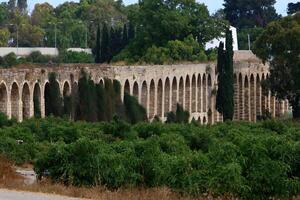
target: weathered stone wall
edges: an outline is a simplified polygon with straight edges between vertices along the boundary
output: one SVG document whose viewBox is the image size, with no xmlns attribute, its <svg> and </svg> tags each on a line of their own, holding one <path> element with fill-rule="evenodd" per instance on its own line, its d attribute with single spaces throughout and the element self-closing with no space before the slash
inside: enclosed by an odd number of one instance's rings
<svg viewBox="0 0 300 200">
<path fill-rule="evenodd" d="M 41 66 L 27 66 L 9 69 L 0 69 L 0 111 L 6 113 L 10 118 L 13 117 L 21 121 L 25 118 L 29 118 L 34 116 L 34 97 L 38 98 L 40 105 L 42 118 L 45 116 L 45 100 L 44 98 L 48 81 L 48 74 L 54 71 L 57 75 L 57 79 L 62 95 L 71 94 L 74 84 L 76 86 L 82 69 L 89 73 L 94 81 L 98 83 L 106 78 L 119 80 L 122 86 L 122 98 L 125 91 L 135 96 L 138 100 L 147 110 L 147 114 L 150 120 L 157 115 L 164 121 L 166 118 L 165 113 L 176 109 L 176 104 L 178 103 L 191 113 L 191 119 L 195 119 L 202 123 L 214 123 L 218 121 L 222 121 L 222 117 L 215 109 L 215 98 L 217 87 L 216 67 L 215 63 L 204 63 L 200 64 L 189 64 L 154 66 L 113 66 L 90 64 L 74 64 Z M 271 112 L 274 117 L 278 117 L 284 114 L 288 108 L 288 103 L 285 101 L 278 101 L 268 93 L 264 95 L 260 86 L 260 82 L 268 77 L 269 70 L 268 65 L 265 65 L 249 51 L 239 51 L 235 53 L 234 61 L 235 81 L 235 120 L 243 120 L 256 121 L 256 116 L 261 114 L 267 110 Z"/>
</svg>

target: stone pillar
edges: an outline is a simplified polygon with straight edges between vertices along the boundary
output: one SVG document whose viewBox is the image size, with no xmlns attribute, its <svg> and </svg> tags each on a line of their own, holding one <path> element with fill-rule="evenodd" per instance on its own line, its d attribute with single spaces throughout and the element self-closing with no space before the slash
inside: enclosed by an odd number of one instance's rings
<svg viewBox="0 0 300 200">
<path fill-rule="evenodd" d="M 147 107 L 146 108 L 147 112 L 147 116 L 149 120 L 151 120 L 150 117 L 150 92 L 151 82 L 150 82 L 148 87 L 147 88 Z"/>
<path fill-rule="evenodd" d="M 162 120 L 163 121 L 164 120 L 165 112 L 165 81 L 163 81 L 162 84 L 162 97 L 160 98 L 162 98 L 161 102 L 162 100 L 161 104 L 162 102 L 161 109 L 162 107 L 161 116 L 159 116 Z"/>
<path fill-rule="evenodd" d="M 40 104 L 41 114 L 41 118 L 45 118 L 45 101 L 44 92 L 43 91 L 45 90 L 42 90 L 41 93 L 41 100 Z M 123 96 L 121 99 L 123 100 Z M 123 95 L 123 93 L 120 94 Z"/>
<path fill-rule="evenodd" d="M 257 93 L 256 89 L 257 91 L 256 81 L 254 77 L 254 95 L 253 99 L 254 103 L 254 107 L 253 112 L 255 113 L 252 113 L 254 121 L 255 123 L 257 120 L 257 100 L 256 102 L 257 96 L 256 97 Z"/>
<path fill-rule="evenodd" d="M 12 92 L 11 88 L 8 92 L 7 90 L 7 96 L 8 94 L 7 99 L 7 104 L 6 102 L 7 109 L 6 107 L 7 113 L 6 112 L 8 119 L 11 119 L 12 118 L 12 114 L 11 105 L 12 104 L 11 99 L 11 90 Z"/>
</svg>

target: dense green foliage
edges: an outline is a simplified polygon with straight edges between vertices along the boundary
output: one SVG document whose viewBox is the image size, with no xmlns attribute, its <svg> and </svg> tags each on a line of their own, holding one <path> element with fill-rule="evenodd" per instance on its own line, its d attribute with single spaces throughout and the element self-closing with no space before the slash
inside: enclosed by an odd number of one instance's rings
<svg viewBox="0 0 300 200">
<path fill-rule="evenodd" d="M 218 88 L 216 102 L 216 109 L 223 115 L 224 121 L 228 120 L 232 120 L 234 115 L 234 80 L 233 73 L 234 75 L 233 64 L 233 46 L 232 33 L 230 30 L 226 30 L 226 42 L 225 51 L 224 48 L 224 44 L 221 42 L 219 46 L 218 53 L 217 74 L 218 72 Z"/>
<path fill-rule="evenodd" d="M 113 59 L 115 61 L 125 61 L 130 63 L 137 62 L 149 62 L 155 64 L 159 64 L 177 61 L 179 60 L 190 61 L 207 61 L 207 56 L 203 49 L 205 43 L 217 37 L 221 36 L 221 32 L 225 29 L 226 25 L 225 21 L 211 17 L 205 5 L 197 3 L 195 0 L 183 1 L 185 0 L 174 1 L 152 0 L 141 0 L 137 6 L 132 6 L 127 9 L 131 12 L 128 16 L 129 20 L 135 25 L 137 30 L 135 36 L 120 54 Z"/>
<path fill-rule="evenodd" d="M 269 78 L 265 84 L 266 87 L 270 88 L 272 92 L 277 98 L 282 99 L 288 99 L 293 109 L 293 114 L 295 118 L 300 118 L 300 72 L 299 68 L 300 60 L 299 55 L 300 33 L 300 14 L 296 13 L 295 15 L 286 17 L 280 20 L 273 22 L 268 25 L 264 31 L 260 36 L 255 43 L 254 53 L 266 62 L 270 62 L 271 67 L 270 70 L 270 74 Z"/>
<path fill-rule="evenodd" d="M 72 122 L 65 120 L 52 118 L 44 119 L 32 119 L 19 124 L 5 122 L 5 119 L 1 118 L 1 123 L 6 125 L 0 129 L 0 151 L 17 163 L 33 161 L 36 172 L 41 176 L 47 171 L 53 180 L 67 184 L 92 186 L 93 185 L 104 185 L 112 189 L 122 187 L 133 187 L 137 186 L 152 187 L 167 186 L 177 191 L 196 196 L 209 191 L 216 195 L 220 194 L 229 193 L 244 199 L 268 199 L 273 196 L 280 199 L 294 195 L 299 195 L 300 187 L 300 127 L 299 123 L 267 121 L 255 124 L 245 123 L 227 123 L 210 126 L 199 126 L 195 124 L 165 124 L 157 123 L 147 124 L 143 123 L 131 126 L 117 119 L 110 123 L 100 123 Z M 23 140 L 22 144 L 18 145 L 15 140 Z"/>
<path fill-rule="evenodd" d="M 279 18 L 278 14 L 277 14 L 274 6 L 276 2 L 276 0 L 225 0 L 224 3 L 224 11 L 226 19 L 230 22 L 231 25 L 236 27 L 239 29 L 245 28 L 264 27 L 270 22 Z"/>
<path fill-rule="evenodd" d="M 289 3 L 288 5 L 288 9 L 287 13 L 289 14 L 293 14 L 299 11 L 300 11 L 300 2 L 296 2 L 298 3 Z"/>
</svg>

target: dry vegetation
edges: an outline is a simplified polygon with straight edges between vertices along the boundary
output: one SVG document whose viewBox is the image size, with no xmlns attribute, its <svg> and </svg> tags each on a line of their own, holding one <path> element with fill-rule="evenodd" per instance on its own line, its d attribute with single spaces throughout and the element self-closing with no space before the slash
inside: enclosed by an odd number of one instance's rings
<svg viewBox="0 0 300 200">
<path fill-rule="evenodd" d="M 0 155 L 0 188 L 4 188 L 8 189 L 25 191 L 47 193 L 51 194 L 55 194 L 73 197 L 83 198 L 90 199 L 113 200 L 121 199 L 124 200 L 164 200 L 192 200 L 192 198 L 184 197 L 174 192 L 167 188 L 157 188 L 147 189 L 141 188 L 125 189 L 121 189 L 114 191 L 110 191 L 103 187 L 86 188 L 82 187 L 66 186 L 59 184 L 54 184 L 47 180 L 40 181 L 40 182 L 29 185 L 24 184 L 24 179 L 15 172 L 15 169 L 11 162 L 4 157 Z M 205 197 L 196 199 L 202 200 L 209 199 Z M 229 197 L 221 199 L 227 200 L 232 199 Z"/>
</svg>

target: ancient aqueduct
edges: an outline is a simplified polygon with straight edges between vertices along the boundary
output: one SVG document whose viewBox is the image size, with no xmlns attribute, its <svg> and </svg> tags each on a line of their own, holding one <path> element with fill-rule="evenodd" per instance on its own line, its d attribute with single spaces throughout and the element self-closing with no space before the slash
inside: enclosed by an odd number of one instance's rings
<svg viewBox="0 0 300 200">
<path fill-rule="evenodd" d="M 112 66 L 79 64 L 54 66 L 32 67 L 22 67 L 0 70 L 0 112 L 6 113 L 9 118 L 15 118 L 20 121 L 34 116 L 34 103 L 39 101 L 41 110 L 42 117 L 45 117 L 45 101 L 44 96 L 49 86 L 48 79 L 48 74 L 53 71 L 58 75 L 57 80 L 61 90 L 62 95 L 67 95 L 71 94 L 73 86 L 77 84 L 82 67 L 91 74 L 92 78 L 95 82 L 102 83 L 104 78 L 116 79 L 119 80 L 122 86 L 122 97 L 125 91 L 136 97 L 139 101 L 147 110 L 147 114 L 150 119 L 157 115 L 163 120 L 165 119 L 165 113 L 175 109 L 177 103 L 181 104 L 187 110 L 191 113 L 191 119 L 195 119 L 204 124 L 222 121 L 222 117 L 215 109 L 215 100 L 217 85 L 216 68 L 215 63 L 206 63 L 202 64 L 189 64 L 158 66 Z M 256 121 L 256 117 L 266 110 L 270 112 L 275 118 L 284 115 L 289 109 L 288 101 L 279 101 L 269 94 L 265 95 L 263 94 L 260 82 L 269 76 L 269 65 L 265 65 L 249 51 L 236 51 L 234 58 L 235 100 L 235 109 L 234 120 L 241 120 Z M 38 101 L 34 101 L 33 98 L 38 98 Z"/>
</svg>

